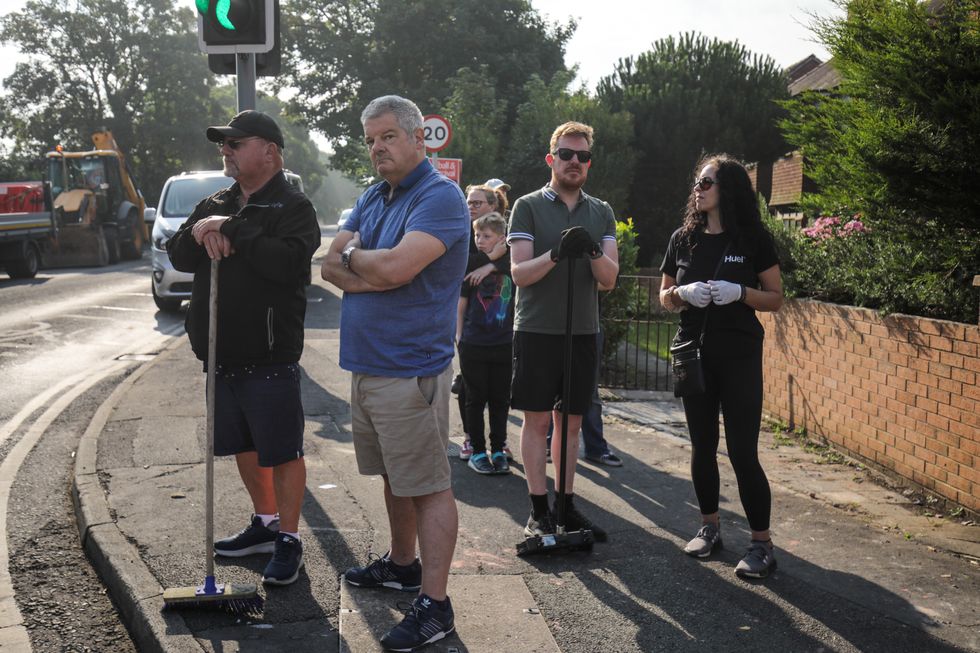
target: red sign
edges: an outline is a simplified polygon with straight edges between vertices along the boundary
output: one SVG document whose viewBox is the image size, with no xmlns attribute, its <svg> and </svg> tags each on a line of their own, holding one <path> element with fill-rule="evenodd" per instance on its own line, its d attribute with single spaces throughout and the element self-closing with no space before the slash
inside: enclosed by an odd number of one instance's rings
<svg viewBox="0 0 980 653">
<path fill-rule="evenodd" d="M 443 116 L 436 114 L 425 115 L 423 125 L 424 139 L 427 152 L 437 152 L 446 148 L 451 140 L 452 134 L 452 130 L 449 121 Z"/>
<path fill-rule="evenodd" d="M 454 158 L 439 158 L 432 161 L 437 171 L 459 184 L 461 180 L 462 159 Z"/>
</svg>

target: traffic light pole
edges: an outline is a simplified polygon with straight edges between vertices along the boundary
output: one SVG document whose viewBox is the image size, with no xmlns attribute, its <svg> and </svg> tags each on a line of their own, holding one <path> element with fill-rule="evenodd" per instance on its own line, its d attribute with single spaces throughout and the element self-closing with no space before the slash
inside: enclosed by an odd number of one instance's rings
<svg viewBox="0 0 980 653">
<path fill-rule="evenodd" d="M 236 55 L 237 77 L 237 100 L 239 112 L 249 109 L 256 109 L 256 55 L 252 53 L 240 53 Z"/>
</svg>

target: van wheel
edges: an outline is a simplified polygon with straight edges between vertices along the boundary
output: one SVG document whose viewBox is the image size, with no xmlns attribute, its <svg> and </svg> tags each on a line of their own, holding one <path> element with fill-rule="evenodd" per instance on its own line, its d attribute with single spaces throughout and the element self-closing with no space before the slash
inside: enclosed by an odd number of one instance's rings
<svg viewBox="0 0 980 653">
<path fill-rule="evenodd" d="M 23 258 L 11 260 L 7 263 L 7 269 L 8 273 L 11 278 L 20 279 L 32 278 L 36 276 L 40 266 L 40 256 L 36 246 L 32 243 L 25 243 L 24 248 Z"/>
<path fill-rule="evenodd" d="M 158 309 L 164 312 L 178 312 L 182 301 L 179 299 L 165 298 L 159 297 L 156 291 L 155 285 L 151 280 L 151 291 L 154 302 Z"/>
</svg>

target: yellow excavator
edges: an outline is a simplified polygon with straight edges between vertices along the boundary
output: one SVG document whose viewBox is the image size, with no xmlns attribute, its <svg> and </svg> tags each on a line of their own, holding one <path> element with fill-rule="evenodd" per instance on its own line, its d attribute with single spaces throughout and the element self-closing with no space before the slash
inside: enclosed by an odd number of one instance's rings
<svg viewBox="0 0 980 653">
<path fill-rule="evenodd" d="M 51 247 L 43 255 L 43 267 L 59 267 L 85 265 L 106 265 L 122 259 L 139 259 L 148 239 L 144 219 L 145 202 L 126 165 L 125 157 L 109 130 L 103 128 L 91 134 L 95 150 L 67 153 L 60 145 L 53 151 L 47 153 L 47 177 L 51 184 L 57 233 Z"/>
</svg>

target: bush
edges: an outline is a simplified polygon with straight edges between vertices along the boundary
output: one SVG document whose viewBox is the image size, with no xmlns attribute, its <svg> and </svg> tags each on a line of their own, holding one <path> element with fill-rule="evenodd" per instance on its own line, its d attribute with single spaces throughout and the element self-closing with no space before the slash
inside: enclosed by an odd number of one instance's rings
<svg viewBox="0 0 980 653">
<path fill-rule="evenodd" d="M 638 270 L 637 261 L 639 250 L 637 242 L 637 233 L 631 217 L 625 221 L 617 221 L 616 234 L 619 257 L 619 276 L 616 289 L 602 295 L 602 327 L 604 335 L 604 357 L 608 360 L 614 356 L 621 342 L 628 334 L 629 320 L 638 316 L 646 315 L 649 307 L 648 294 L 645 287 L 640 287 L 635 278 L 623 278 L 637 275 Z"/>
<path fill-rule="evenodd" d="M 860 220 L 831 216 L 817 219 L 811 229 L 791 230 L 772 218 L 768 219 L 768 225 L 774 236 L 780 257 L 786 296 L 811 298 L 876 309 L 884 313 L 904 313 L 971 323 L 977 319 L 977 297 L 960 265 L 963 260 L 980 260 L 980 245 L 967 230 L 947 229 L 935 223 L 920 225 L 916 239 L 884 226 L 869 228 Z M 921 247 L 921 239 L 933 244 L 929 247 Z"/>
</svg>

